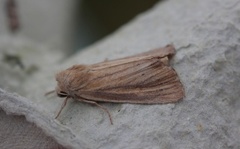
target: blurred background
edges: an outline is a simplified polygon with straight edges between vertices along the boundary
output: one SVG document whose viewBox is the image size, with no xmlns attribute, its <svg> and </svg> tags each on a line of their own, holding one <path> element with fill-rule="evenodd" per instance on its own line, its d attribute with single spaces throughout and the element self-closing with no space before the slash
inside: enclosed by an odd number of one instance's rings
<svg viewBox="0 0 240 149">
<path fill-rule="evenodd" d="M 79 49 L 81 49 L 91 44 L 113 32 L 121 26 L 129 21 L 140 13 L 146 11 L 159 1 L 159 0 L 107 0 L 50 0 L 11 0 L 0 0 L 0 37 L 5 36 L 16 37 L 23 37 L 38 43 L 50 45 L 55 48 L 65 50 L 70 53 Z"/>
</svg>

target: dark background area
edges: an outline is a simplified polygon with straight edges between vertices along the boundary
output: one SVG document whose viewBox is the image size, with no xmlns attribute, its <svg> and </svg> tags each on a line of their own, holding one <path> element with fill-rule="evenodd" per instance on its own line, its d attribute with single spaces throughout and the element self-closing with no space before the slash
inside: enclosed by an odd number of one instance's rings
<svg viewBox="0 0 240 149">
<path fill-rule="evenodd" d="M 152 7 L 158 0 L 113 0 L 115 1 L 109 0 L 100 0 L 102 1 L 94 0 L 84 0 L 78 3 L 79 9 L 74 9 L 78 12 L 74 13 L 75 15 L 76 21 L 74 30 L 75 34 L 75 40 L 73 45 L 73 49 L 77 50 L 87 46 L 91 44 L 109 34 L 113 32 L 121 26 L 126 23 L 132 19 L 140 13 L 145 11 Z"/>
</svg>

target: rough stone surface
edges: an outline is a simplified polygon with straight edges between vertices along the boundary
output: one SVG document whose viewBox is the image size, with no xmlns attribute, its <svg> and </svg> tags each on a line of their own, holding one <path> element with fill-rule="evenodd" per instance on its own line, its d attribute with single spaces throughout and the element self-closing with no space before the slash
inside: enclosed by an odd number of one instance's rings
<svg viewBox="0 0 240 149">
<path fill-rule="evenodd" d="M 1 149 L 24 149 L 29 148 L 27 149 L 32 149 L 37 147 L 39 149 L 65 149 L 57 143 L 51 138 L 45 135 L 45 133 L 40 129 L 36 127 L 33 123 L 29 123 L 25 118 L 24 116 L 12 116 L 6 115 L 6 113 L 1 110 L 0 111 L 0 139 L 0 145 Z"/>
<path fill-rule="evenodd" d="M 53 68 L 47 71 L 37 73 L 22 83 L 24 88 L 21 92 L 26 98 L 13 95 L 1 90 L 0 95 L 0 107 L 8 113 L 17 113 L 26 116 L 27 120 L 34 123 L 55 139 L 61 144 L 73 148 L 97 148 L 101 149 L 114 148 L 140 148 L 197 149 L 207 148 L 216 149 L 236 149 L 240 148 L 240 112 L 239 108 L 240 104 L 240 84 L 240 70 L 239 66 L 240 62 L 240 21 L 239 17 L 240 7 L 240 0 L 230 0 L 226 1 L 218 0 L 181 0 L 171 0 L 160 3 L 150 10 L 141 15 L 109 37 L 70 58 L 62 64 L 47 67 Z M 107 58 L 112 59 L 137 53 L 158 47 L 162 47 L 170 43 L 174 44 L 177 50 L 177 53 L 172 61 L 172 65 L 176 70 L 185 88 L 186 96 L 181 102 L 175 104 L 155 105 L 116 104 L 108 103 L 103 104 L 112 114 L 114 125 L 110 125 L 107 115 L 99 108 L 86 104 L 75 101 L 70 101 L 58 120 L 54 120 L 54 116 L 60 107 L 63 100 L 53 96 L 47 98 L 42 95 L 47 91 L 54 88 L 56 84 L 53 74 L 74 64 L 84 63 L 88 64 L 102 61 Z"/>
</svg>

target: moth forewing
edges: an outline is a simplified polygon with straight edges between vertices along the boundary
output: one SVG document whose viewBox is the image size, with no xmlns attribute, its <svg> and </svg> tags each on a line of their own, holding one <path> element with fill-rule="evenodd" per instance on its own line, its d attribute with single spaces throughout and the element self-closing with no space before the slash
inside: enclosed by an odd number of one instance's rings
<svg viewBox="0 0 240 149">
<path fill-rule="evenodd" d="M 67 94 L 67 97 L 75 99 L 84 102 L 97 105 L 109 114 L 109 118 L 111 119 L 110 113 L 103 107 L 96 102 L 130 103 L 143 104 L 154 104 L 176 102 L 184 97 L 184 90 L 176 72 L 172 67 L 168 66 L 169 59 L 175 54 L 175 48 L 171 45 L 169 45 L 164 48 L 157 49 L 133 56 L 90 65 L 75 65 L 57 74 L 56 79 L 58 83 L 57 92 L 59 95 L 63 95 Z M 64 105 L 61 109 L 66 105 Z"/>
<path fill-rule="evenodd" d="M 171 67 L 165 66 L 155 58 L 150 62 L 144 61 L 144 63 L 138 63 L 145 66 L 140 65 L 133 71 L 130 66 L 129 68 L 124 67 L 124 70 L 121 69 L 121 65 L 117 66 L 118 68 L 116 70 L 120 70 L 118 74 L 114 69 L 112 71 L 113 73 L 106 76 L 102 75 L 101 70 L 90 72 L 94 74 L 90 79 L 90 83 L 83 88 L 79 90 L 78 96 L 80 96 L 86 99 L 97 101 L 111 102 L 122 103 L 137 103 L 146 104 L 167 103 L 177 101 L 182 98 L 184 93 L 180 82 L 175 71 Z"/>
</svg>

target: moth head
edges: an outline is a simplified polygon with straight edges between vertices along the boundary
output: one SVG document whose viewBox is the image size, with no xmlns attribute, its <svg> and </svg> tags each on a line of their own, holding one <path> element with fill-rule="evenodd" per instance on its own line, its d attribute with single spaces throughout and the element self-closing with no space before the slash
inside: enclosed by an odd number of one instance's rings
<svg viewBox="0 0 240 149">
<path fill-rule="evenodd" d="M 71 71 L 67 70 L 63 70 L 65 71 L 62 71 L 56 74 L 56 76 L 57 86 L 55 90 L 57 94 L 58 97 L 62 98 L 67 97 L 71 97 L 71 82 L 73 82 L 73 79 Z"/>
<path fill-rule="evenodd" d="M 69 95 L 67 91 L 65 89 L 58 85 L 55 89 L 55 91 L 58 97 L 62 98 L 67 97 L 69 97 Z"/>
<path fill-rule="evenodd" d="M 67 93 L 63 91 L 59 91 L 58 93 L 57 91 L 57 96 L 61 98 L 67 97 L 69 95 Z"/>
<path fill-rule="evenodd" d="M 57 83 L 56 92 L 59 97 L 72 97 L 72 99 L 75 95 L 75 90 L 77 90 L 82 83 L 87 80 L 86 77 L 88 75 L 84 75 L 85 73 L 85 66 L 83 65 L 75 65 L 67 69 L 56 74 L 56 79 Z"/>
</svg>

